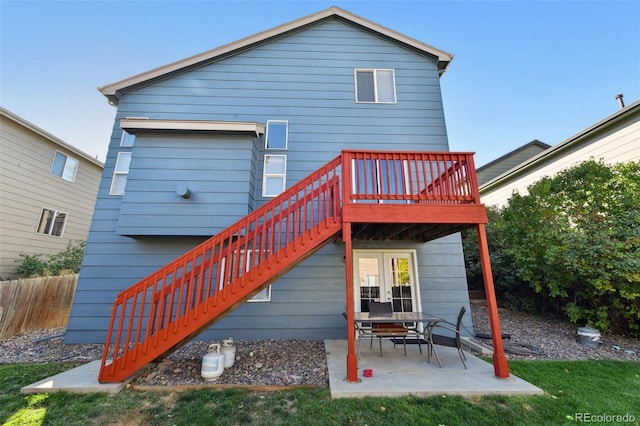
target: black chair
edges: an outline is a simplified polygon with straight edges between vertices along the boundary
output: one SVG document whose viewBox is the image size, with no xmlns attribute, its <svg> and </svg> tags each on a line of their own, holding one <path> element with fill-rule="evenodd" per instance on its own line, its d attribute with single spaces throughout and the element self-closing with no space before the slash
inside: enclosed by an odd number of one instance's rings
<svg viewBox="0 0 640 426">
<path fill-rule="evenodd" d="M 383 338 L 402 338 L 404 347 L 404 353 L 406 357 L 406 339 L 410 330 L 403 325 L 404 324 L 391 322 L 387 323 L 371 323 L 370 336 L 371 334 L 370 349 L 372 348 L 373 337 L 378 337 L 380 349 L 380 354 L 382 357 L 382 347 L 381 342 Z M 377 315 L 392 314 L 393 310 L 391 302 L 382 303 L 378 302 L 368 302 L 368 305 L 370 314 Z M 394 348 L 396 344 L 394 339 Z"/>
<path fill-rule="evenodd" d="M 467 309 L 463 306 L 459 312 L 455 328 L 449 323 L 436 323 L 428 327 L 429 336 L 428 337 L 429 346 L 428 355 L 428 363 L 430 360 L 430 356 L 433 351 L 440 367 L 442 367 L 440 359 L 434 345 L 453 347 L 457 348 L 461 360 L 465 369 L 468 369 L 465 362 L 466 358 L 462 349 L 460 335 L 460 331 L 463 317 Z M 443 328 L 456 334 L 453 337 L 439 334 L 434 334 L 432 330 L 436 328 Z"/>
</svg>

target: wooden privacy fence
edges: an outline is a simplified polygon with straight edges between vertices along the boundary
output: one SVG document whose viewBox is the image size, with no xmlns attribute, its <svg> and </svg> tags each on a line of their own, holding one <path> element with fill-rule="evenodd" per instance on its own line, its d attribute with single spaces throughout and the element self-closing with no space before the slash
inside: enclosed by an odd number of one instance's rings
<svg viewBox="0 0 640 426">
<path fill-rule="evenodd" d="M 5 338 L 30 331 L 44 329 L 63 327 L 67 325 L 72 302 L 78 279 L 78 274 L 22 279 L 0 282 L 0 338 Z"/>
</svg>

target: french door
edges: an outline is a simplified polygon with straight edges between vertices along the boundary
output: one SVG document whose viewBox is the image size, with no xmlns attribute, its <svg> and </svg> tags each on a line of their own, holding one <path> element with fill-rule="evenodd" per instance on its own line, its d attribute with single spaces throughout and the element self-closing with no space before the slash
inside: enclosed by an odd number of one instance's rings
<svg viewBox="0 0 640 426">
<path fill-rule="evenodd" d="M 368 312 L 368 301 L 379 302 L 391 302 L 394 312 L 417 312 L 421 311 L 414 259 L 416 253 L 412 251 L 384 251 L 354 250 L 354 312 Z"/>
</svg>

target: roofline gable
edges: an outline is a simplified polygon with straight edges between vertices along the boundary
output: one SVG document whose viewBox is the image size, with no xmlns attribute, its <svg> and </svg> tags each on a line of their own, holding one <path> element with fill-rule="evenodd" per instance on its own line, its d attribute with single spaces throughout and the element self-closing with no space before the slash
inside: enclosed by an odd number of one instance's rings
<svg viewBox="0 0 640 426">
<path fill-rule="evenodd" d="M 224 45 L 154 69 L 136 75 L 98 88 L 101 93 L 107 98 L 110 104 L 118 105 L 118 92 L 134 86 L 140 85 L 155 79 L 161 78 L 173 73 L 243 50 L 272 39 L 332 17 L 337 17 L 355 25 L 417 51 L 437 59 L 440 76 L 444 73 L 449 64 L 453 59 L 453 55 L 449 53 L 375 23 L 338 7 L 334 6 L 329 8 Z"/>
<path fill-rule="evenodd" d="M 563 141 L 541 152 L 535 156 L 523 162 L 480 186 L 479 189 L 481 195 L 520 175 L 545 160 L 561 153 L 565 150 L 573 146 L 582 142 L 592 134 L 614 123 L 640 112 L 640 101 L 637 101 L 621 109 Z"/>
<path fill-rule="evenodd" d="M 503 160 L 507 159 L 507 158 L 525 150 L 526 149 L 532 146 L 538 146 L 545 150 L 551 147 L 551 146 L 537 139 L 535 139 L 525 144 L 487 163 L 482 166 L 477 168 L 475 172 L 480 172 L 498 163 Z"/>
<path fill-rule="evenodd" d="M 22 127 L 46 139 L 56 145 L 67 150 L 92 163 L 104 169 L 104 163 L 81 150 L 68 143 L 46 131 L 37 126 L 3 107 L 0 106 L 0 115 L 12 121 Z"/>
</svg>

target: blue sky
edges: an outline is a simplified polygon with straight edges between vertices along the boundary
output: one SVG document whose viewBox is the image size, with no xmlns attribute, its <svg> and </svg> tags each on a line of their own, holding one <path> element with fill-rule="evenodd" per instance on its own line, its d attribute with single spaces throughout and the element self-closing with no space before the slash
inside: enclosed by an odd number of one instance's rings
<svg viewBox="0 0 640 426">
<path fill-rule="evenodd" d="M 116 111 L 96 88 L 207 50 L 335 5 L 375 22 L 456 55 L 441 80 L 450 147 L 454 151 L 475 151 L 478 167 L 536 138 L 553 146 L 618 110 L 617 94 L 623 93 L 627 105 L 640 99 L 640 1 L 306 1 L 90 1 L 23 1 L 0 0 L 0 105 L 104 162 Z"/>
</svg>

